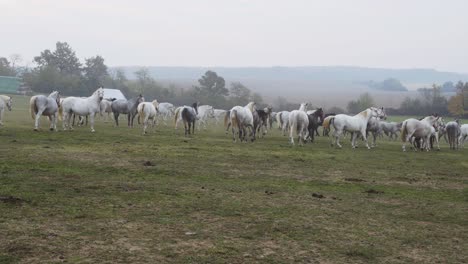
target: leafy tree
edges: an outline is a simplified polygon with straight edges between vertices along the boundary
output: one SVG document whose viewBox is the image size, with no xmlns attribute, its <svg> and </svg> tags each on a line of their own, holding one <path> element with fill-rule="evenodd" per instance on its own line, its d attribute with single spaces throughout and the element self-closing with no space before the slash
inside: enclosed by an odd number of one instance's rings
<svg viewBox="0 0 468 264">
<path fill-rule="evenodd" d="M 252 98 L 251 96 L 251 101 L 254 101 L 256 104 L 258 108 L 263 104 L 263 100 L 262 96 L 258 93 L 253 93 Z"/>
<path fill-rule="evenodd" d="M 100 56 L 92 57 L 85 60 L 85 66 L 83 69 L 85 81 L 89 92 L 91 92 L 98 88 L 98 87 L 103 86 L 104 80 L 109 76 L 107 67 L 104 63 L 104 58 Z"/>
<path fill-rule="evenodd" d="M 334 107 L 329 108 L 327 111 L 327 113 L 331 113 L 340 114 L 345 113 L 345 110 L 339 107 L 334 106 Z"/>
<path fill-rule="evenodd" d="M 198 81 L 199 82 L 199 86 L 195 86 L 195 90 L 197 94 L 204 96 L 219 97 L 223 96 L 227 96 L 229 94 L 229 90 L 225 87 L 225 81 L 223 77 L 218 76 L 216 72 L 211 71 L 207 71 Z"/>
<path fill-rule="evenodd" d="M 355 114 L 360 112 L 369 107 L 374 106 L 374 100 L 369 93 L 363 93 L 365 94 L 361 94 L 359 98 L 355 101 L 354 100 L 349 102 L 347 106 L 348 113 L 353 113 Z"/>
<path fill-rule="evenodd" d="M 464 84 L 461 81 L 457 83 L 456 88 L 456 95 L 451 97 L 448 102 L 447 108 L 450 113 L 451 114 L 458 117 L 461 117 L 466 113 L 464 103 L 464 99 L 463 88 L 468 89 L 468 82 Z"/>
<path fill-rule="evenodd" d="M 233 82 L 232 84 L 231 82 L 230 95 L 230 100 L 233 105 L 239 105 L 243 106 L 249 103 L 249 102 L 251 98 L 251 93 L 250 89 L 249 89 L 241 83 L 239 82 Z"/>
<path fill-rule="evenodd" d="M 217 73 L 212 71 L 208 71 L 198 80 L 199 84 L 198 86 L 193 86 L 193 96 L 197 100 L 204 104 L 209 104 L 215 107 L 221 107 L 229 105 L 225 97 L 229 94 L 229 90 L 225 86 L 225 80 L 221 77 L 216 74 Z"/>
<path fill-rule="evenodd" d="M 57 42 L 55 51 L 46 50 L 42 51 L 40 55 L 35 57 L 34 60 L 37 65 L 32 71 L 24 75 L 24 78 L 26 82 L 35 92 L 48 93 L 53 90 L 57 90 L 66 95 L 88 95 L 89 91 L 83 83 L 81 64 L 75 53 L 66 42 Z"/>
<path fill-rule="evenodd" d="M 454 84 L 452 83 L 454 82 L 449 81 L 442 84 L 441 91 L 442 92 L 455 92 L 456 90 L 456 88 Z"/>
<path fill-rule="evenodd" d="M 450 113 L 451 114 L 458 117 L 462 117 L 464 114 L 465 113 L 463 103 L 464 98 L 462 93 L 456 95 L 451 97 L 448 102 L 447 108 Z"/>
<path fill-rule="evenodd" d="M 13 67 L 8 59 L 4 57 L 0 57 L 0 76 L 16 76 L 17 73 L 14 67 Z"/>
<path fill-rule="evenodd" d="M 75 53 L 69 45 L 65 42 L 56 42 L 56 49 L 53 53 L 49 49 L 43 51 L 40 56 L 35 57 L 34 60 L 38 65 L 40 67 L 45 67 L 47 66 L 52 67 L 56 67 L 60 73 L 66 74 L 79 75 L 81 74 L 81 64 Z"/>
<path fill-rule="evenodd" d="M 117 70 L 110 71 L 109 75 L 104 80 L 104 86 L 107 87 L 121 90 L 122 93 L 127 96 L 130 96 L 131 93 L 128 84 L 128 80 L 126 76 L 124 71 L 121 69 L 115 69 Z"/>
<path fill-rule="evenodd" d="M 405 91 L 409 90 L 397 79 L 393 78 L 388 78 L 381 82 L 377 82 L 371 81 L 367 83 L 369 87 L 379 90 L 392 91 Z"/>
</svg>

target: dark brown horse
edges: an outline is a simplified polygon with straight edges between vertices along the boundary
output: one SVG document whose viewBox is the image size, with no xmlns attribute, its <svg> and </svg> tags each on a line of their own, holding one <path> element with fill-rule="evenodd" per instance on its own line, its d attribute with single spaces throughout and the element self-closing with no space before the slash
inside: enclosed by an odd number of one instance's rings
<svg viewBox="0 0 468 264">
<path fill-rule="evenodd" d="M 308 116 L 309 122 L 308 129 L 309 133 L 308 140 L 309 138 L 312 143 L 314 140 L 316 131 L 321 124 L 322 124 L 324 117 L 323 109 L 322 108 L 318 108 L 315 112 L 309 115 Z"/>
</svg>

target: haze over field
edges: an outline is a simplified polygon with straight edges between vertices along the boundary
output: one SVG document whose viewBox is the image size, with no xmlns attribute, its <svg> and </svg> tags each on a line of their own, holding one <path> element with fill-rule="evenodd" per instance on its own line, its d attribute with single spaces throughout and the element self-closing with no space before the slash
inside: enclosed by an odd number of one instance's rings
<svg viewBox="0 0 468 264">
<path fill-rule="evenodd" d="M 360 92 L 369 88 L 361 82 L 378 81 L 388 78 L 396 78 L 411 90 L 436 83 L 441 84 L 446 81 L 454 82 L 467 80 L 468 67 L 468 37 L 465 13 L 468 8 L 468 2 L 461 0 L 440 1 L 436 0 L 388 1 L 358 0 L 354 1 L 336 0 L 319 1 L 303 0 L 288 1 L 260 0 L 251 1 L 243 0 L 224 1 L 210 0 L 191 1 L 107 0 L 98 1 L 20 0 L 0 0 L 1 20 L 0 33 L 9 40 L 0 42 L 1 57 L 19 53 L 23 59 L 22 64 L 33 67 L 32 59 L 46 49 L 50 49 L 58 41 L 67 41 L 82 59 L 100 54 L 105 60 L 106 66 L 123 67 L 130 73 L 141 66 L 149 67 L 152 76 L 162 83 L 173 83 L 189 88 L 208 69 L 214 70 L 228 81 L 240 81 L 253 90 L 259 92 L 267 99 L 280 95 L 295 100 L 308 96 L 320 96 L 323 103 L 338 104 L 343 102 L 328 102 L 327 95 L 331 90 L 340 92 L 344 98 L 356 97 Z M 392 93 L 390 101 L 385 93 L 382 98 L 391 105 L 405 96 L 400 93 Z M 133 68 L 125 68 L 133 65 L 140 66 Z"/>
</svg>

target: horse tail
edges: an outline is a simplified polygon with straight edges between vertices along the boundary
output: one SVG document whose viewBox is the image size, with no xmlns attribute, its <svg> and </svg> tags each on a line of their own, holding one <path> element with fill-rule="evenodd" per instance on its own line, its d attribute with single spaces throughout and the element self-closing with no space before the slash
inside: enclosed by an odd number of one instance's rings
<svg viewBox="0 0 468 264">
<path fill-rule="evenodd" d="M 406 142 L 407 130 L 407 121 L 405 121 L 402 123 L 401 130 L 401 138 L 403 142 Z"/>
<path fill-rule="evenodd" d="M 178 117 L 180 109 L 181 108 L 177 108 L 175 111 L 174 126 L 178 125 L 177 124 Z"/>
<path fill-rule="evenodd" d="M 334 126 L 334 122 L 335 116 L 327 116 L 329 117 L 325 118 L 322 125 L 324 129 L 330 129 L 333 124 Z"/>
<path fill-rule="evenodd" d="M 281 112 L 276 115 L 276 119 L 278 124 L 278 128 L 281 129 L 282 125 L 282 119 L 281 121 L 282 114 Z"/>
<path fill-rule="evenodd" d="M 61 122 L 63 118 L 63 104 L 61 103 L 58 108 L 58 118 Z"/>
<path fill-rule="evenodd" d="M 290 134 L 290 138 L 294 137 L 294 134 L 297 133 L 297 127 L 298 125 L 296 113 L 291 113 L 289 117 Z M 292 119 L 294 120 L 291 120 Z"/>
<path fill-rule="evenodd" d="M 239 129 L 240 129 L 240 122 L 238 117 L 237 110 L 232 110 L 231 115 L 230 113 L 231 125 L 233 128 L 236 127 Z"/>
<path fill-rule="evenodd" d="M 138 122 L 141 123 L 141 119 L 143 119 L 143 122 L 145 118 L 144 117 L 144 112 L 145 104 L 141 104 L 141 107 L 138 107 Z"/>
<path fill-rule="evenodd" d="M 329 129 L 330 127 L 330 122 L 333 116 L 331 116 L 326 118 L 325 118 L 322 123 L 323 128 L 325 129 Z"/>
<path fill-rule="evenodd" d="M 183 119 L 184 127 L 188 126 L 187 125 L 187 122 L 189 122 L 188 119 L 189 121 L 188 114 L 188 110 L 189 112 L 188 108 L 185 108 L 185 106 L 182 110 L 181 115 L 182 121 Z"/>
<path fill-rule="evenodd" d="M 36 96 L 32 96 L 34 97 L 31 97 L 30 102 L 30 110 L 31 116 L 33 120 L 36 118 L 37 107 L 36 106 L 36 101 L 37 97 Z"/>
<path fill-rule="evenodd" d="M 226 111 L 224 118 L 224 127 L 227 128 L 229 122 L 230 116 L 230 110 L 228 111 Z"/>
</svg>

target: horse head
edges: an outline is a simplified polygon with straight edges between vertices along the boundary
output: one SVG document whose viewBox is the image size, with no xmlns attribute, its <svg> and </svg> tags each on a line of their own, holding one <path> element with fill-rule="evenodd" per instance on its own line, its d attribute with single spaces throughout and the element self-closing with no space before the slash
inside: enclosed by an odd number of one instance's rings
<svg viewBox="0 0 468 264">
<path fill-rule="evenodd" d="M 198 115 L 198 108 L 199 102 L 196 102 L 192 104 L 192 108 L 194 108 L 197 115 Z"/>
<path fill-rule="evenodd" d="M 159 103 L 156 99 L 152 101 L 153 106 L 154 106 L 157 112 L 159 112 Z"/>
<path fill-rule="evenodd" d="M 145 102 L 145 99 L 143 95 L 141 94 L 139 94 L 136 101 L 137 104 L 144 102 Z"/>
<path fill-rule="evenodd" d="M 98 88 L 93 94 L 94 95 L 96 95 L 98 97 L 99 101 L 99 102 L 103 100 L 104 95 L 104 91 L 103 87 Z"/>
<path fill-rule="evenodd" d="M 324 119 L 324 113 L 322 108 L 318 108 L 314 114 L 318 116 L 318 118 L 319 116 L 322 123 Z"/>
<path fill-rule="evenodd" d="M 386 120 L 387 117 L 383 107 L 379 108 L 373 107 L 370 108 L 372 112 L 372 117 L 376 117 L 381 120 Z"/>
<path fill-rule="evenodd" d="M 301 103 L 299 110 L 299 111 L 303 111 L 306 112 L 307 111 L 308 103 Z"/>
<path fill-rule="evenodd" d="M 213 118 L 215 117 L 214 108 L 213 106 L 210 106 L 207 111 L 208 113 L 208 117 Z"/>
<path fill-rule="evenodd" d="M 264 110 L 267 114 L 271 114 L 272 112 L 272 108 L 273 110 L 272 106 L 268 106 L 264 108 Z"/>
<path fill-rule="evenodd" d="M 6 103 L 8 110 L 11 111 L 12 109 L 12 97 L 9 97 L 9 98 Z"/>
</svg>

